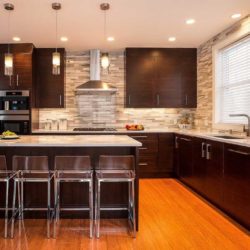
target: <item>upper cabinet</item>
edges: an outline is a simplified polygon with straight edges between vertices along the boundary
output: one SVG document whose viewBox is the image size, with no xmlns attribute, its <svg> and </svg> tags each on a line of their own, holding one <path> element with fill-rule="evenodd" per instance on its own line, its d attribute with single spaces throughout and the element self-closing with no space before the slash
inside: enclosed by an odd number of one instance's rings
<svg viewBox="0 0 250 250">
<path fill-rule="evenodd" d="M 48 48 L 35 49 L 35 59 L 36 77 L 35 81 L 36 95 L 36 108 L 64 108 L 64 92 L 65 86 L 64 71 L 65 49 L 58 49 L 58 52 L 60 52 L 61 58 L 60 71 L 60 75 L 52 75 L 52 53 L 55 52 L 55 49 Z"/>
<path fill-rule="evenodd" d="M 126 48 L 126 95 L 125 106 L 133 108 L 195 108 L 197 101 L 197 62 L 196 64 L 197 53 L 197 49 L 183 49 L 169 48 L 165 49 L 149 48 Z"/>
<path fill-rule="evenodd" d="M 33 66 L 33 52 L 34 48 L 33 44 L 10 44 L 9 50 L 13 55 L 13 76 L 6 76 L 4 73 L 4 56 L 8 51 L 8 44 L 0 44 L 0 89 L 6 90 L 10 89 L 20 89 L 25 90 L 27 89 L 32 90 L 33 76 L 34 69 Z"/>
</svg>

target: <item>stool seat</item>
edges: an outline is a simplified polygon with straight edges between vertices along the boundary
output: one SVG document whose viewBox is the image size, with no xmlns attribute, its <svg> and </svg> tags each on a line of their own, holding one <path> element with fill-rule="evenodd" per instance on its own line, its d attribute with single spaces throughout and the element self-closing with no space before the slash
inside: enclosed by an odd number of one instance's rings
<svg viewBox="0 0 250 250">
<path fill-rule="evenodd" d="M 75 172 L 73 171 L 71 172 L 57 171 L 57 180 L 64 181 L 77 181 L 77 180 L 81 181 L 83 178 L 83 180 L 87 180 L 92 178 L 92 173 L 93 173 L 92 171 L 82 172 Z"/>
<path fill-rule="evenodd" d="M 16 173 L 12 171 L 0 171 L 0 182 L 8 181 L 8 180 L 12 179 L 15 175 Z"/>
<path fill-rule="evenodd" d="M 54 173 L 48 172 L 36 172 L 22 171 L 20 175 L 15 177 L 14 179 L 17 181 L 32 182 L 37 182 L 35 181 L 42 182 L 47 182 L 52 178 L 53 178 Z"/>
<path fill-rule="evenodd" d="M 120 170 L 122 171 L 117 170 L 117 171 L 112 170 L 100 171 L 97 170 L 96 173 L 96 178 L 101 179 L 103 179 L 103 181 L 110 179 L 112 181 L 116 181 L 114 180 L 121 181 L 123 178 L 126 182 L 129 179 L 133 179 L 135 178 L 135 174 L 134 171 L 130 170 L 126 171 L 127 170 Z"/>
</svg>

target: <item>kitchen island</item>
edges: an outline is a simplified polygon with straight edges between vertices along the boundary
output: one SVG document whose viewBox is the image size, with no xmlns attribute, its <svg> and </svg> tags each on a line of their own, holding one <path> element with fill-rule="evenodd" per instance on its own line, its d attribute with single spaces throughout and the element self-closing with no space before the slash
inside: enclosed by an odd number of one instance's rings
<svg viewBox="0 0 250 250">
<path fill-rule="evenodd" d="M 12 157 L 15 155 L 43 156 L 48 156 L 49 164 L 49 169 L 54 170 L 54 157 L 58 155 L 89 155 L 91 159 L 92 168 L 95 169 L 98 163 L 98 159 L 100 155 L 134 155 L 136 162 L 136 175 L 138 170 L 138 149 L 141 145 L 141 143 L 125 135 L 80 135 L 36 136 L 33 135 L 29 136 L 22 136 L 18 139 L 12 140 L 0 140 L 0 155 L 6 155 L 8 169 L 12 169 Z M 87 185 L 80 183 L 63 183 L 61 187 L 61 206 L 66 208 L 76 206 L 76 207 L 83 206 L 88 204 L 88 190 Z M 128 188 L 126 183 L 108 183 L 102 188 L 103 193 L 102 195 L 101 206 L 108 209 L 109 207 L 126 208 L 128 201 Z M 25 193 L 24 202 L 26 207 L 46 207 L 46 200 L 47 194 L 43 184 L 33 183 L 28 183 L 25 187 Z M 127 216 L 127 211 L 123 210 L 116 210 L 112 211 L 103 211 L 101 216 L 108 218 L 122 218 Z M 88 218 L 87 212 L 67 211 L 62 211 L 62 217 L 69 218 Z M 44 218 L 47 214 L 36 211 L 30 211 L 25 213 L 26 217 L 39 218 Z M 137 176 L 136 180 L 135 191 L 136 202 L 137 230 L 138 228 L 138 204 L 139 184 Z"/>
</svg>

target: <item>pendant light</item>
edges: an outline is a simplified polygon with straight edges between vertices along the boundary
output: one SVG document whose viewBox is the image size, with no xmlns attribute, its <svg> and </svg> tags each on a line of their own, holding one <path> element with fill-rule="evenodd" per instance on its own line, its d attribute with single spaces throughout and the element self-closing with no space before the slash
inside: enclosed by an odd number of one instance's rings
<svg viewBox="0 0 250 250">
<path fill-rule="evenodd" d="M 9 13 L 8 14 L 8 40 L 9 38 L 8 47 L 8 51 L 4 56 L 4 75 L 11 76 L 13 75 L 13 55 L 14 54 L 10 53 L 10 12 L 14 10 L 14 5 L 9 3 L 5 3 L 4 5 L 5 11 L 6 9 Z"/>
<path fill-rule="evenodd" d="M 110 4 L 108 3 L 102 3 L 100 6 L 100 8 L 103 12 L 104 10 L 104 40 L 106 43 L 106 18 L 107 20 L 106 15 L 107 10 L 111 9 L 110 8 Z M 106 51 L 105 53 L 102 53 L 101 58 L 101 65 L 103 69 L 108 69 L 109 65 L 110 67 L 110 62 L 109 55 Z"/>
<path fill-rule="evenodd" d="M 56 14 L 56 29 L 55 34 L 56 44 L 56 48 L 55 52 L 52 53 L 52 74 L 55 75 L 60 75 L 60 52 L 57 51 L 57 47 L 58 33 L 58 15 L 57 17 L 58 12 L 61 8 L 61 4 L 59 3 L 52 3 L 52 9 L 54 9 Z"/>
</svg>

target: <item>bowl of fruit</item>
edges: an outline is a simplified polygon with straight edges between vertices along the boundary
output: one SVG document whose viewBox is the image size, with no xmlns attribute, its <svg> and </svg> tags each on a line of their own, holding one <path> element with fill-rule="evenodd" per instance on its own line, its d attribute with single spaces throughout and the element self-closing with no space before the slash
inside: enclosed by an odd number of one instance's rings
<svg viewBox="0 0 250 250">
<path fill-rule="evenodd" d="M 140 124 L 130 124 L 132 125 L 127 124 L 125 127 L 127 130 L 138 131 L 144 130 L 144 126 Z"/>
<path fill-rule="evenodd" d="M 11 131 L 7 130 L 8 131 L 4 131 L 1 136 L 1 139 L 18 139 L 19 137 L 17 134 Z"/>
</svg>

